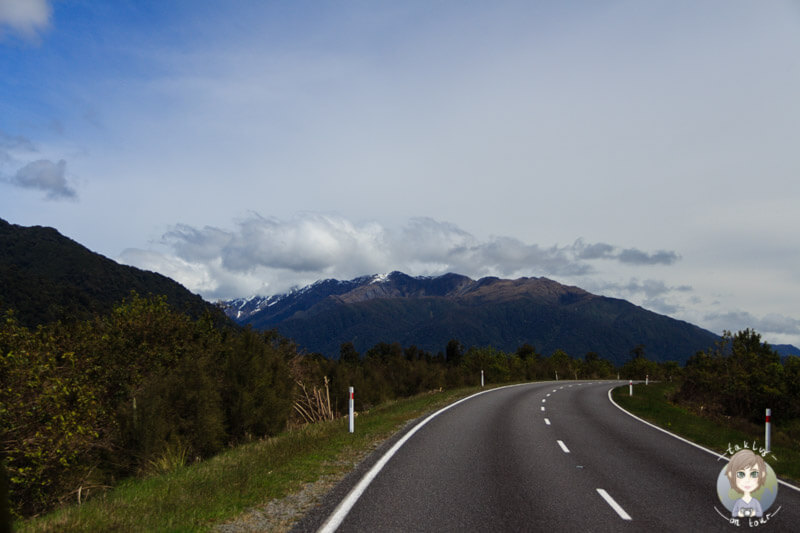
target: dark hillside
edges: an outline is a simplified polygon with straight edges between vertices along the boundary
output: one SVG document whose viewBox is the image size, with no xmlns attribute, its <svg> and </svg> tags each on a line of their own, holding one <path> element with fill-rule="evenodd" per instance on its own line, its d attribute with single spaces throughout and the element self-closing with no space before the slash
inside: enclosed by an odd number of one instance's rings
<svg viewBox="0 0 800 533">
<path fill-rule="evenodd" d="M 93 315 L 106 313 L 134 291 L 141 295 L 164 295 L 171 306 L 195 318 L 210 310 L 224 319 L 216 308 L 174 281 L 162 275 L 119 264 L 88 249 L 51 228 L 38 226 L 26 227 L 10 224 L 0 218 L 0 313 L 10 308 L 15 310 L 20 323 L 29 327 L 59 320 L 86 319 Z"/>
<path fill-rule="evenodd" d="M 259 329 L 277 328 L 281 334 L 291 338 L 308 351 L 336 358 L 342 342 L 352 342 L 360 353 L 380 342 L 398 342 L 404 346 L 413 345 L 434 353 L 443 349 L 451 339 L 457 339 L 465 346 L 491 346 L 511 353 L 527 342 L 545 356 L 560 348 L 576 358 L 593 351 L 616 364 L 626 363 L 633 348 L 642 344 L 649 359 L 657 361 L 675 360 L 683 363 L 696 352 L 713 346 L 719 336 L 690 324 L 648 311 L 623 300 L 597 296 L 577 287 L 566 286 L 545 278 L 523 278 L 508 280 L 491 277 L 475 281 L 455 273 L 437 277 L 410 277 L 398 271 L 385 276 L 368 276 L 345 282 L 326 280 L 284 296 L 272 297 L 268 307 L 238 319 Z"/>
</svg>

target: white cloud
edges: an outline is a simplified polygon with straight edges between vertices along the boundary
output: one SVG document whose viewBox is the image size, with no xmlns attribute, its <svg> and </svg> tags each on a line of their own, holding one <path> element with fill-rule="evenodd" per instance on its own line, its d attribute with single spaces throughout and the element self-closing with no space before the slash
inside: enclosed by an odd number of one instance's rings
<svg viewBox="0 0 800 533">
<path fill-rule="evenodd" d="M 658 264 L 669 265 L 674 263 L 681 258 L 676 252 L 661 250 L 651 254 L 634 248 L 623 249 L 621 250 L 611 245 L 604 243 L 596 243 L 589 245 L 585 244 L 582 239 L 578 239 L 573 246 L 578 253 L 579 257 L 586 259 L 615 259 L 623 263 L 635 265 L 656 265 Z"/>
<path fill-rule="evenodd" d="M 0 0 L 0 37 L 2 37 L 3 29 L 7 29 L 14 33 L 21 35 L 25 39 L 32 40 L 49 27 L 52 13 L 52 8 L 48 0 Z"/>
<path fill-rule="evenodd" d="M 17 187 L 43 190 L 47 193 L 46 198 L 50 200 L 67 199 L 77 199 L 77 194 L 74 188 L 68 184 L 66 177 L 66 163 L 63 159 L 56 163 L 45 159 L 41 159 L 30 163 L 19 169 L 13 177 L 2 180 Z"/>
<path fill-rule="evenodd" d="M 361 275 L 394 270 L 400 270 L 413 275 L 432 275 L 455 272 L 478 278 L 487 275 L 514 277 L 535 275 L 570 277 L 587 275 L 595 270 L 585 254 L 586 248 L 603 249 L 604 253 L 590 259 L 624 262 L 624 253 L 634 251 L 644 257 L 656 257 L 634 249 L 623 249 L 609 244 L 587 245 L 580 241 L 572 245 L 544 247 L 501 235 L 480 240 L 453 224 L 428 218 L 412 218 L 400 229 L 387 228 L 375 222 L 355 223 L 340 216 L 311 213 L 304 213 L 288 220 L 251 215 L 239 221 L 233 231 L 207 226 L 200 229 L 184 224 L 176 226 L 166 233 L 159 244 L 167 249 L 162 252 L 128 249 L 120 256 L 123 262 L 164 273 L 210 299 L 246 296 L 255 292 L 275 293 L 322 278 L 348 279 Z M 662 283 L 646 282 L 645 292 L 650 297 L 669 291 Z"/>
</svg>

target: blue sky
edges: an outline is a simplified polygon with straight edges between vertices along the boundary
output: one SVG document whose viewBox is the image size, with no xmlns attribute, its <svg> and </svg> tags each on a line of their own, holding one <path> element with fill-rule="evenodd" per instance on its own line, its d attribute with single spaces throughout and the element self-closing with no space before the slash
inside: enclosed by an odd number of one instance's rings
<svg viewBox="0 0 800 533">
<path fill-rule="evenodd" d="M 19 225 L 47 225 L 114 260 L 167 274 L 210 300 L 278 292 L 322 278 L 346 278 L 395 270 L 423 276 L 453 271 L 472 276 L 544 276 L 633 303 L 716 331 L 755 328 L 770 342 L 800 344 L 800 217 L 797 213 L 800 184 L 800 5 L 797 1 L 353 2 L 275 2 L 0 0 L 0 217 Z"/>
</svg>

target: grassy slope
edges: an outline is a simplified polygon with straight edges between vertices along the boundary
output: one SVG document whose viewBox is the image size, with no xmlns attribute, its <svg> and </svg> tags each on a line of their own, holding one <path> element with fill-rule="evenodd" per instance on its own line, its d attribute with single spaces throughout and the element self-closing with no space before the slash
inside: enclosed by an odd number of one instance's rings
<svg viewBox="0 0 800 533">
<path fill-rule="evenodd" d="M 633 396 L 629 396 L 628 385 L 615 389 L 612 393 L 613 399 L 622 407 L 640 417 L 689 440 L 721 454 L 726 454 L 729 446 L 742 445 L 746 442 L 752 445 L 755 440 L 757 448 L 763 447 L 765 442 L 764 427 L 749 423 L 730 420 L 714 421 L 697 416 L 686 409 L 672 404 L 667 400 L 678 388 L 678 383 L 659 383 L 646 386 L 642 384 L 635 385 Z M 764 457 L 780 477 L 797 485 L 800 480 L 800 446 L 773 427 L 771 453 Z"/>
</svg>

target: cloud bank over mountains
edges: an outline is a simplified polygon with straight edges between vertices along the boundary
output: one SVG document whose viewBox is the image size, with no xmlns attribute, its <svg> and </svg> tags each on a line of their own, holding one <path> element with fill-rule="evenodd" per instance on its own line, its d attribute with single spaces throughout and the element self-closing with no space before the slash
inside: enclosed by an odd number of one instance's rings
<svg viewBox="0 0 800 533">
<path fill-rule="evenodd" d="M 175 225 L 156 243 L 161 250 L 125 249 L 120 258 L 123 262 L 170 275 L 191 289 L 210 299 L 238 297 L 255 293 L 274 294 L 324 278 L 348 279 L 366 274 L 398 270 L 414 275 L 437 275 L 453 271 L 476 278 L 485 276 L 516 277 L 537 275 L 569 278 L 589 275 L 595 272 L 594 262 L 601 261 L 638 265 L 671 265 L 681 258 L 676 252 L 661 250 L 651 252 L 604 243 L 587 243 L 580 239 L 569 245 L 544 246 L 525 243 L 512 237 L 494 236 L 481 240 L 453 224 L 425 217 L 409 219 L 401 228 L 389 228 L 375 222 L 356 223 L 337 215 L 305 213 L 288 220 L 264 217 L 254 213 L 238 222 L 233 230 L 207 226 L 199 228 L 188 225 Z M 628 286 L 628 290 L 653 291 L 647 287 Z"/>
<path fill-rule="evenodd" d="M 486 276 L 509 278 L 542 276 L 578 286 L 597 294 L 627 299 L 648 309 L 697 324 L 719 334 L 726 329 L 734 331 L 751 328 L 780 340 L 800 334 L 800 321 L 784 315 L 773 313 L 760 317 L 745 311 L 720 310 L 718 303 L 698 294 L 689 283 L 668 283 L 657 276 L 680 280 L 681 254 L 671 250 L 645 250 L 603 242 L 591 243 L 579 238 L 570 244 L 544 246 L 505 236 L 491 236 L 482 240 L 455 224 L 426 217 L 410 218 L 401 227 L 390 227 L 373 221 L 355 222 L 336 214 L 305 212 L 288 219 L 262 216 L 252 211 L 228 228 L 182 224 L 171 226 L 149 249 L 127 248 L 117 260 L 127 264 L 167 275 L 211 301 L 254 295 L 278 294 L 327 278 L 350 279 L 363 275 L 399 270 L 411 275 L 439 275 L 452 271 L 476 279 Z"/>
</svg>

